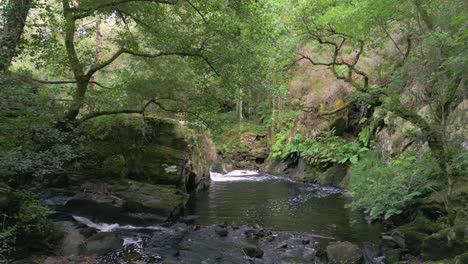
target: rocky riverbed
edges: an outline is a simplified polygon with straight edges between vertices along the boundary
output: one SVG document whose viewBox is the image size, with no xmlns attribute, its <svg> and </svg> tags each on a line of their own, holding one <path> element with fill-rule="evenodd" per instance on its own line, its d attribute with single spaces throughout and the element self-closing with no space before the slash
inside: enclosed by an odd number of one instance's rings
<svg viewBox="0 0 468 264">
<path fill-rule="evenodd" d="M 119 264 L 170 263 L 190 264 L 195 263 L 304 263 L 361 263 L 363 256 L 370 253 L 363 252 L 357 245 L 348 242 L 339 242 L 331 238 L 305 233 L 277 231 L 273 231 L 257 226 L 220 225 L 202 226 L 194 224 L 178 223 L 168 227 L 140 227 L 96 224 L 85 218 L 77 218 L 76 222 L 63 221 L 56 224 L 66 234 L 58 256 L 38 258 L 36 263 L 58 264 L 99 263 Z M 365 263 L 379 263 L 384 257 L 371 254 L 371 261 Z M 318 241 L 329 240 L 328 246 L 322 246 Z M 185 218 L 190 222 L 193 218 Z"/>
</svg>

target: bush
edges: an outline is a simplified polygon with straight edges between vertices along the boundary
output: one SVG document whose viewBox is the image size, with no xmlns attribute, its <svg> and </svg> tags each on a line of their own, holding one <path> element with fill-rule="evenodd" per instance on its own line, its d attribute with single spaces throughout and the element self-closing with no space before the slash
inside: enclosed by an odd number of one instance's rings
<svg viewBox="0 0 468 264">
<path fill-rule="evenodd" d="M 352 208 L 362 210 L 369 215 L 371 219 L 382 217 L 386 219 L 401 213 L 407 208 L 415 203 L 416 199 L 431 188 L 434 183 L 430 180 L 432 174 L 438 174 L 437 163 L 429 156 L 429 152 L 426 150 L 422 156 L 418 158 L 410 154 L 402 155 L 387 166 L 381 159 L 380 153 L 373 151 L 369 151 L 364 157 L 352 166 L 349 171 L 350 176 L 349 185 L 349 190 L 354 200 L 349 206 Z"/>
<path fill-rule="evenodd" d="M 52 236 L 53 232 L 52 224 L 48 218 L 50 211 L 46 208 L 38 205 L 38 200 L 31 192 L 23 190 L 12 191 L 8 208 L 1 212 L 0 233 L 0 264 L 3 259 L 13 256 L 23 256 L 32 252 L 48 249 L 49 245 L 49 240 Z"/>
<path fill-rule="evenodd" d="M 359 143 L 355 141 L 347 142 L 344 138 L 334 135 L 334 130 L 327 131 L 324 131 L 312 139 L 304 139 L 299 133 L 292 139 L 285 152 L 282 156 L 283 159 L 302 157 L 306 163 L 320 169 L 326 169 L 331 165 L 337 163 L 341 164 L 357 162 L 360 154 L 368 150 L 367 148 L 361 147 Z"/>
</svg>

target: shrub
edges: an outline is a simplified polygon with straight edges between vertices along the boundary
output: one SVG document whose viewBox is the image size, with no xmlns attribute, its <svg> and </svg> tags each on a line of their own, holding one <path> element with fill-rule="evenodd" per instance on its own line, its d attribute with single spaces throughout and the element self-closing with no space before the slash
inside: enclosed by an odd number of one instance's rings
<svg viewBox="0 0 468 264">
<path fill-rule="evenodd" d="M 369 215 L 371 219 L 382 217 L 386 219 L 399 214 L 415 202 L 417 197 L 430 189 L 434 183 L 429 180 L 431 174 L 438 174 L 438 169 L 427 151 L 419 158 L 410 154 L 402 155 L 387 166 L 381 159 L 380 153 L 373 151 L 369 151 L 363 158 L 356 163 L 352 165 L 349 171 L 350 177 L 349 186 L 349 190 L 354 199 L 349 206 L 352 208 L 362 210 Z"/>
<path fill-rule="evenodd" d="M 21 256 L 29 254 L 33 251 L 38 251 L 48 249 L 48 243 L 53 233 L 52 225 L 48 218 L 50 211 L 46 208 L 38 205 L 38 200 L 31 192 L 23 190 L 18 190 L 11 193 L 10 204 L 7 209 L 1 212 L 0 233 L 0 264 L 2 260 L 12 256 Z"/>
<path fill-rule="evenodd" d="M 305 139 L 299 134 L 294 137 L 291 141 L 282 157 L 284 159 L 302 157 L 308 164 L 321 169 L 325 169 L 335 163 L 343 164 L 348 163 L 354 163 L 358 161 L 358 158 L 361 153 L 367 151 L 367 148 L 361 147 L 359 143 L 355 141 L 347 142 L 344 138 L 334 135 L 334 130 L 327 131 L 323 131 L 315 137 L 311 139 Z"/>
</svg>

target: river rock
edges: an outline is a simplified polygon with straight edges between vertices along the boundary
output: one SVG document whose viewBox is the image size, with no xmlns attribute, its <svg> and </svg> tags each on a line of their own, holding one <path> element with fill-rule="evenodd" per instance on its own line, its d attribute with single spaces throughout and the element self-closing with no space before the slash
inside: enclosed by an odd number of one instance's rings
<svg viewBox="0 0 468 264">
<path fill-rule="evenodd" d="M 213 231 L 215 231 L 215 233 L 221 237 L 226 237 L 228 234 L 228 230 L 225 228 L 217 228 Z"/>
<path fill-rule="evenodd" d="M 245 247 L 242 249 L 244 253 L 248 256 L 252 258 L 262 258 L 263 254 L 264 254 L 263 250 L 257 247 L 253 246 L 247 246 L 249 247 Z"/>
<path fill-rule="evenodd" d="M 330 264 L 359 264 L 362 258 L 362 253 L 358 246 L 349 242 L 335 242 L 337 243 L 332 243 L 326 247 L 326 249 L 329 261 Z"/>
<path fill-rule="evenodd" d="M 385 257 L 382 253 L 378 245 L 371 243 L 367 242 L 363 242 L 363 251 L 364 263 L 367 264 L 385 264 Z"/>
<path fill-rule="evenodd" d="M 95 234 L 88 239 L 80 246 L 80 250 L 82 254 L 87 255 L 102 255 L 108 253 L 113 250 L 121 248 L 123 241 L 117 234 L 108 232 L 103 232 Z"/>
<path fill-rule="evenodd" d="M 74 255 L 78 255 L 80 251 L 79 248 L 81 244 L 85 242 L 85 238 L 79 231 L 72 222 L 66 221 L 56 222 L 55 221 L 54 225 L 57 230 L 64 235 L 60 245 L 57 254 L 65 256 Z"/>
<path fill-rule="evenodd" d="M 87 227 L 79 229 L 79 233 L 85 237 L 86 238 L 88 238 L 96 234 L 97 232 L 97 230 L 93 228 Z"/>
</svg>

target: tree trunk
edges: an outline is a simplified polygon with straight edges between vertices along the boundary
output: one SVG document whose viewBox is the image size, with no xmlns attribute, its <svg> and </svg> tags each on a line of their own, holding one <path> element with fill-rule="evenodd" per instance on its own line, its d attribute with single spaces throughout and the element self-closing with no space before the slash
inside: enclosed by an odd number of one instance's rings
<svg viewBox="0 0 468 264">
<path fill-rule="evenodd" d="M 4 14 L 2 18 L 1 18 L 4 22 L 3 30 L 2 35 L 0 39 L 0 71 L 4 73 L 8 71 L 8 69 L 11 64 L 13 58 L 17 55 L 19 43 L 22 35 L 30 7 L 31 8 L 33 0 L 9 0 L 4 10 Z"/>
<path fill-rule="evenodd" d="M 83 106 L 85 97 L 86 91 L 88 87 L 89 81 L 81 81 L 83 82 L 78 82 L 73 97 L 72 103 L 70 106 L 65 118 L 66 121 L 74 121 L 78 115 L 82 106 Z"/>
<path fill-rule="evenodd" d="M 76 27 L 75 23 L 76 19 L 70 6 L 68 0 L 62 0 L 65 23 L 64 26 L 64 41 L 67 53 L 69 64 L 74 76 L 74 78 L 76 81 L 76 87 L 73 96 L 72 104 L 70 106 L 65 116 L 65 122 L 74 122 L 80 111 L 80 110 L 84 103 L 85 96 L 90 80 L 90 76 L 86 76 L 83 66 L 77 54 L 74 41 L 75 37 Z"/>
</svg>

